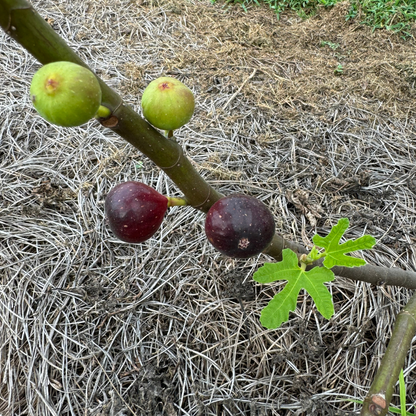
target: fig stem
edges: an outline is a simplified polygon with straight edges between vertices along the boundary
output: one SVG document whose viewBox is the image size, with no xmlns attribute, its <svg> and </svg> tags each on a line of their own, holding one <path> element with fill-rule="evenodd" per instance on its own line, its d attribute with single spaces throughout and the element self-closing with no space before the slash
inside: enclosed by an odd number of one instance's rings
<svg viewBox="0 0 416 416">
<path fill-rule="evenodd" d="M 168 207 L 177 206 L 183 206 L 188 205 L 186 198 L 182 197 L 167 197 L 168 201 Z"/>
<path fill-rule="evenodd" d="M 108 118 L 111 114 L 111 110 L 108 108 L 102 105 L 101 104 L 97 112 L 96 117 L 101 118 Z"/>
<path fill-rule="evenodd" d="M 173 136 L 173 130 L 165 130 L 164 132 L 164 136 L 167 138 L 172 138 Z"/>
</svg>

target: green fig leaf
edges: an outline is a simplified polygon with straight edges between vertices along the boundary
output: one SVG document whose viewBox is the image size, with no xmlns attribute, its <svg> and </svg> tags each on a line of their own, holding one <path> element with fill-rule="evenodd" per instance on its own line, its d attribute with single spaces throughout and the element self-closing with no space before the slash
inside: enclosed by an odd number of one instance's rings
<svg viewBox="0 0 416 416">
<path fill-rule="evenodd" d="M 263 326 L 269 329 L 273 329 L 277 328 L 289 318 L 289 312 L 295 310 L 297 300 L 300 290 L 305 289 L 313 299 L 319 312 L 328 320 L 334 313 L 334 309 L 332 299 L 332 295 L 324 284 L 334 279 L 334 273 L 326 268 L 320 267 L 316 267 L 308 271 L 302 269 L 298 264 L 298 259 L 296 254 L 290 249 L 282 250 L 283 260 L 277 263 L 266 263 L 254 273 L 253 279 L 260 283 L 270 283 L 279 280 L 286 280 L 287 282 L 283 290 L 276 294 L 266 307 L 262 311 L 260 320 Z"/>
<path fill-rule="evenodd" d="M 366 263 L 364 259 L 356 258 L 344 254 L 363 249 L 371 249 L 376 243 L 375 238 L 369 235 L 363 236 L 355 240 L 349 240 L 339 245 L 339 243 L 349 225 L 349 220 L 346 218 L 341 218 L 338 222 L 331 230 L 329 234 L 325 237 L 323 237 L 316 235 L 312 238 L 314 244 L 325 249 L 325 258 L 323 262 L 324 266 L 329 269 L 335 266 L 354 267 L 365 265 Z"/>
</svg>

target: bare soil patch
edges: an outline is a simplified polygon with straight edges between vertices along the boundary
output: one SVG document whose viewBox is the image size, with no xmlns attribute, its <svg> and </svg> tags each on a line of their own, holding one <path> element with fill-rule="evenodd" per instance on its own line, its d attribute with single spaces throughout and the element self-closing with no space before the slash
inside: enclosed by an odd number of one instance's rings
<svg viewBox="0 0 416 416">
<path fill-rule="evenodd" d="M 245 261 L 229 259 L 214 251 L 203 234 L 204 216 L 188 207 L 175 207 L 168 213 L 160 231 L 151 240 L 136 246 L 118 242 L 105 225 L 103 200 L 113 185 L 128 179 L 140 180 L 167 195 L 179 195 L 175 185 L 150 160 L 94 121 L 80 128 L 64 129 L 47 124 L 33 110 L 28 93 L 31 77 L 41 65 L 2 32 L 0 36 L 0 413 L 4 415 L 230 415 L 261 416 L 354 415 L 361 407 L 344 399 L 363 399 L 386 348 L 395 317 L 411 295 L 409 290 L 393 287 L 376 287 L 339 278 L 329 286 L 334 296 L 336 315 L 329 321 L 322 318 L 304 292 L 290 321 L 277 330 L 267 331 L 259 322 L 260 311 L 282 285 L 261 286 L 252 281 L 253 272 L 270 258 L 264 255 Z M 279 21 L 267 7 L 253 8 L 247 15 L 239 6 L 229 7 L 204 1 L 35 1 L 34 6 L 103 79 L 139 112 L 141 93 L 151 80 L 163 74 L 177 77 L 194 91 L 198 108 L 190 123 L 176 133 L 190 159 L 211 184 L 225 194 L 237 191 L 256 196 L 267 204 L 275 215 L 279 234 L 310 247 L 314 232 L 325 234 L 342 216 L 350 219 L 349 239 L 368 233 L 378 239 L 377 247 L 363 256 L 372 264 L 416 270 L 416 209 L 415 40 L 345 21 L 346 2 L 306 20 L 285 12 Z M 410 405 L 416 402 L 416 350 L 413 346 L 404 367 Z"/>
</svg>

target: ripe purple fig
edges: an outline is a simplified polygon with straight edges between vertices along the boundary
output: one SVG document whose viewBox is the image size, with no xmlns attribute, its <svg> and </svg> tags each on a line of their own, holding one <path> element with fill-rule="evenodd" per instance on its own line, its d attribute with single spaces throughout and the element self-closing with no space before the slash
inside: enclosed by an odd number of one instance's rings
<svg viewBox="0 0 416 416">
<path fill-rule="evenodd" d="M 31 83 L 30 92 L 32 102 L 35 108 L 44 119 L 54 124 L 65 127 L 70 127 L 82 125 L 95 116 L 101 104 L 101 89 L 98 81 L 96 77 L 89 69 L 71 62 L 59 61 L 47 64 L 40 68 L 34 75 Z"/>
<path fill-rule="evenodd" d="M 205 232 L 211 244 L 220 252 L 230 257 L 239 258 L 248 258 L 256 255 L 263 251 L 272 241 L 275 231 L 275 223 L 272 214 L 264 204 L 256 198 L 240 194 L 233 194 L 217 201 L 209 210 L 206 218 L 205 227 Z"/>
<path fill-rule="evenodd" d="M 109 192 L 105 200 L 105 210 L 109 226 L 118 239 L 130 243 L 140 243 L 152 237 L 159 228 L 162 222 L 168 207 L 168 198 L 162 195 L 152 188 L 142 183 L 133 181 L 129 181 L 117 185 Z"/>
<path fill-rule="evenodd" d="M 193 114 L 195 106 L 194 95 L 190 89 L 177 79 L 169 77 L 161 77 L 149 83 L 142 96 L 142 107 L 144 116 L 153 126 L 166 131 L 172 131 L 179 128 L 188 122 L 191 118 Z"/>
</svg>

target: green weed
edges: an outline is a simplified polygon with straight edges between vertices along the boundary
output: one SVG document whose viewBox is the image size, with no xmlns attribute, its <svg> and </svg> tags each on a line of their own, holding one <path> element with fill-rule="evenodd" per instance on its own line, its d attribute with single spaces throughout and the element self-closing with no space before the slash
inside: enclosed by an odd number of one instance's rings
<svg viewBox="0 0 416 416">
<path fill-rule="evenodd" d="M 321 47 L 328 46 L 332 49 L 335 50 L 340 46 L 338 43 L 334 43 L 329 41 L 321 41 L 320 44 Z"/>
<path fill-rule="evenodd" d="M 412 24 L 416 19 L 416 4 L 414 0 L 396 0 L 392 1 L 380 0 L 351 0 L 350 8 L 346 17 L 347 20 L 359 17 L 362 19 L 360 23 L 373 27 L 373 30 L 382 28 L 396 32 L 401 32 L 406 35 L 410 36 L 409 30 Z"/>
<path fill-rule="evenodd" d="M 343 71 L 344 69 L 342 64 L 337 64 L 339 65 L 335 68 L 334 73 L 336 75 L 342 75 L 343 73 Z"/>
<path fill-rule="evenodd" d="M 416 0 L 350 0 L 350 6 L 346 16 L 346 20 L 360 18 L 360 23 L 370 26 L 374 29 L 385 29 L 395 32 L 399 32 L 405 36 L 411 36 L 409 31 L 411 27 L 412 23 L 416 21 Z M 316 14 L 319 7 L 331 7 L 342 0 L 226 0 L 227 4 L 232 3 L 241 5 L 246 12 L 250 6 L 264 4 L 268 4 L 271 9 L 274 10 L 278 18 L 286 10 L 290 10 L 294 11 L 301 17 L 305 19 Z M 217 0 L 211 0 L 212 4 Z"/>
</svg>

